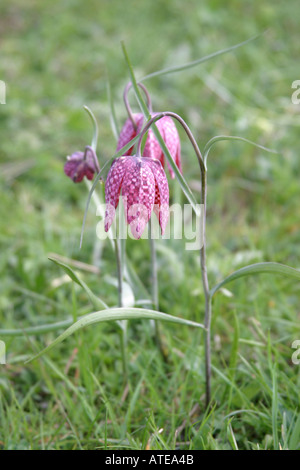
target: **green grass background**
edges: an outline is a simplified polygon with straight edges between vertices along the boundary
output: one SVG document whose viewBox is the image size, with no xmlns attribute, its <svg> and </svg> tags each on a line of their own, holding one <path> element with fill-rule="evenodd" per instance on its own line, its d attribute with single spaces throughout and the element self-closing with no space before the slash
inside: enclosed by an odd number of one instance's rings
<svg viewBox="0 0 300 470">
<path fill-rule="evenodd" d="M 92 205 L 89 211 L 83 247 L 79 251 L 79 238 L 87 194 L 86 186 L 74 184 L 62 174 L 65 156 L 90 143 L 92 130 L 82 107 L 88 105 L 99 120 L 99 156 L 101 164 L 113 155 L 116 146 L 110 123 L 110 109 L 107 93 L 107 72 L 110 80 L 119 128 L 127 117 L 121 95 L 129 77 L 119 41 L 125 41 L 137 78 L 160 69 L 194 60 L 264 32 L 258 39 L 237 50 L 180 73 L 154 78 L 146 82 L 156 111 L 170 110 L 179 113 L 189 124 L 201 149 L 215 135 L 239 135 L 280 152 L 277 156 L 240 142 L 217 143 L 209 157 L 208 189 L 207 250 L 209 276 L 211 286 L 239 267 L 257 261 L 275 261 L 300 268 L 299 175 L 299 105 L 291 104 L 292 82 L 300 78 L 298 17 L 300 8 L 296 1 L 169 1 L 54 1 L 14 0 L 0 4 L 0 77 L 7 85 L 6 105 L 0 105 L 0 225 L 0 329 L 13 329 L 54 322 L 93 311 L 85 293 L 67 280 L 62 270 L 47 259 L 50 252 L 97 266 L 99 274 L 78 271 L 87 284 L 112 307 L 117 303 L 117 291 L 106 276 L 117 277 L 111 246 L 95 241 L 96 216 Z M 265 275 L 242 279 L 228 286 L 231 292 L 218 293 L 213 303 L 213 395 L 215 406 L 208 416 L 204 410 L 203 334 L 188 327 L 165 324 L 161 326 L 170 363 L 163 364 L 147 322 L 138 321 L 128 324 L 129 389 L 124 389 L 118 331 L 113 323 L 85 329 L 37 361 L 24 367 L 24 361 L 55 338 L 58 332 L 37 336 L 5 337 L 8 364 L 0 366 L 0 446 L 4 449 L 176 449 L 255 449 L 300 448 L 299 367 L 291 362 L 293 340 L 299 339 L 299 283 L 293 280 Z M 158 242 L 160 310 L 203 322 L 204 307 L 198 253 L 184 250 L 184 241 L 170 240 Z M 128 241 L 127 252 L 146 289 L 151 290 L 148 242 Z M 191 146 L 180 129 L 184 175 L 199 200 L 198 166 Z M 171 201 L 186 202 L 174 181 L 170 181 Z M 138 110 L 131 94 L 132 106 Z"/>
</svg>

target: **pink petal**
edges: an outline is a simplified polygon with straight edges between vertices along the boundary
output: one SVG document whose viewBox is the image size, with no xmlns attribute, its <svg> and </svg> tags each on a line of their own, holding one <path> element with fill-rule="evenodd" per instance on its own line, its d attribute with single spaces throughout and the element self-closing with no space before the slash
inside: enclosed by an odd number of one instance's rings
<svg viewBox="0 0 300 470">
<path fill-rule="evenodd" d="M 163 155 L 161 148 L 156 138 L 152 129 L 150 128 L 149 130 L 143 152 L 143 156 L 146 157 L 154 159 L 160 159 L 161 155 Z"/>
<path fill-rule="evenodd" d="M 113 218 L 115 213 L 115 209 L 116 209 L 118 205 L 121 186 L 126 170 L 128 166 L 128 159 L 125 157 L 120 157 L 113 162 L 106 179 L 105 192 L 106 211 L 105 216 L 105 231 L 108 231 L 112 223 Z"/>
<path fill-rule="evenodd" d="M 134 118 L 137 126 L 137 130 L 135 130 L 135 129 L 132 122 L 130 118 L 127 119 L 120 133 L 116 151 L 118 151 L 133 139 L 139 132 L 139 128 L 141 129 L 143 121 L 143 114 L 139 113 L 133 115 Z M 132 146 L 131 148 L 124 153 L 125 157 L 127 155 L 131 155 L 133 148 Z"/>
<path fill-rule="evenodd" d="M 126 171 L 122 186 L 122 199 L 123 197 L 127 223 L 130 225 L 133 236 L 138 239 L 144 231 L 146 225 L 150 218 L 155 198 L 155 180 L 151 168 L 141 159 L 134 157 L 134 166 L 128 171 Z"/>
<path fill-rule="evenodd" d="M 161 229 L 162 235 L 164 234 L 168 219 L 169 215 L 169 190 L 167 178 L 161 164 L 158 160 L 153 160 L 152 169 L 156 184 L 155 191 L 155 204 L 153 209 L 156 214 L 158 218 Z"/>
<path fill-rule="evenodd" d="M 85 175 L 89 180 L 92 180 L 95 172 L 96 172 L 95 163 L 92 156 L 90 156 L 88 152 L 84 160 L 84 152 L 76 151 L 70 157 L 69 155 L 67 160 L 64 166 L 64 171 L 66 175 L 72 179 L 76 183 L 80 183 L 83 179 Z"/>
<path fill-rule="evenodd" d="M 177 165 L 181 172 L 180 149 L 180 141 L 177 129 L 173 120 L 170 116 L 167 116 L 161 119 L 164 138 L 167 147 L 174 161 Z M 170 165 L 168 161 L 167 162 L 168 168 L 170 172 L 171 177 L 174 178 L 175 176 L 174 172 Z"/>
</svg>

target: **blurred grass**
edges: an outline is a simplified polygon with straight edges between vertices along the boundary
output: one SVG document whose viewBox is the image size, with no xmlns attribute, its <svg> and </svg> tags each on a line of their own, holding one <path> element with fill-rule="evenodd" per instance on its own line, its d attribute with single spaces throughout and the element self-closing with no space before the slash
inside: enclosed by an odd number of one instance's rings
<svg viewBox="0 0 300 470">
<path fill-rule="evenodd" d="M 87 104 L 97 116 L 100 130 L 99 157 L 104 163 L 116 149 L 109 121 L 110 111 L 105 80 L 108 69 L 119 127 L 126 117 L 121 95 L 128 76 L 119 41 L 124 40 L 138 78 L 162 68 L 194 60 L 263 32 L 259 39 L 238 50 L 181 73 L 154 78 L 145 82 L 152 96 L 155 111 L 166 110 L 177 112 L 188 122 L 201 148 L 215 135 L 239 135 L 280 152 L 274 156 L 238 142 L 218 143 L 209 156 L 208 229 L 208 265 L 211 285 L 248 262 L 276 261 L 300 268 L 299 159 L 299 105 L 291 104 L 291 83 L 299 77 L 298 2 L 290 2 L 188 1 L 66 1 L 43 2 L 14 0 L 0 5 L 0 77 L 7 85 L 6 105 L 0 105 L 0 174 L 1 194 L 0 217 L 0 328 L 18 328 L 60 320 L 75 312 L 82 315 L 92 310 L 84 293 L 70 284 L 59 269 L 47 260 L 50 252 L 98 266 L 99 275 L 82 272 L 85 282 L 110 305 L 117 303 L 116 289 L 105 280 L 105 275 L 115 276 L 114 259 L 109 246 L 94 242 L 96 221 L 93 208 L 89 212 L 83 248 L 79 250 L 80 229 L 87 195 L 86 188 L 66 180 L 62 170 L 66 155 L 90 143 L 92 130 L 82 107 Z M 122 388 L 121 361 L 117 333 L 113 324 L 85 331 L 61 345 L 49 358 L 24 368 L 24 359 L 53 339 L 53 334 L 36 338 L 13 338 L 6 340 L 8 366 L 0 366 L 0 445 L 4 448 L 123 448 L 172 448 L 178 446 L 197 449 L 231 448 L 226 429 L 234 436 L 239 448 L 274 448 L 278 435 L 281 446 L 299 446 L 299 366 L 291 364 L 291 342 L 299 337 L 299 286 L 287 279 L 263 276 L 239 281 L 230 287 L 233 297 L 218 294 L 214 302 L 214 396 L 217 406 L 206 420 L 201 409 L 186 417 L 204 391 L 202 336 L 198 332 L 164 325 L 165 342 L 172 360 L 167 368 L 161 363 L 146 323 L 129 324 L 130 388 L 128 396 Z M 159 245 L 160 310 L 199 321 L 203 321 L 203 299 L 197 253 L 183 251 L 183 241 L 169 240 Z M 150 287 L 148 243 L 128 241 L 126 250 L 148 289 Z M 195 171 L 195 156 L 182 133 L 183 172 L 198 198 L 199 181 Z M 235 374 L 230 370 L 233 336 L 239 334 Z M 172 200 L 185 202 L 174 182 L 170 182 Z M 277 380 L 276 413 L 272 385 Z M 267 335 L 271 337 L 271 353 Z"/>
</svg>

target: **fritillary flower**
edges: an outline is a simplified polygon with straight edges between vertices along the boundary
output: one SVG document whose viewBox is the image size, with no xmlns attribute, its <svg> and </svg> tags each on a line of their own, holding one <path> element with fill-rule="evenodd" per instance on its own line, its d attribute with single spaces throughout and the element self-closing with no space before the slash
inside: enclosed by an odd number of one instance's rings
<svg viewBox="0 0 300 470">
<path fill-rule="evenodd" d="M 121 191 L 125 210 L 125 220 L 130 226 L 132 234 L 136 239 L 140 238 L 151 216 L 152 210 L 157 214 L 162 235 L 164 234 L 168 219 L 169 213 L 169 191 L 168 182 L 163 168 L 159 160 L 155 160 L 151 158 L 143 157 L 139 158 L 135 156 L 123 156 L 114 160 L 110 169 L 106 180 L 105 191 L 106 210 L 105 217 L 105 231 L 108 231 L 112 223 L 119 200 Z"/>
<path fill-rule="evenodd" d="M 65 174 L 69 177 L 76 183 L 78 183 L 82 181 L 85 176 L 89 180 L 93 180 L 94 174 L 99 172 L 99 166 L 97 157 L 94 151 L 91 146 L 86 146 L 85 150 L 84 152 L 80 151 L 75 152 L 70 156 L 67 157 L 67 161 L 64 166 L 64 170 Z"/>
</svg>

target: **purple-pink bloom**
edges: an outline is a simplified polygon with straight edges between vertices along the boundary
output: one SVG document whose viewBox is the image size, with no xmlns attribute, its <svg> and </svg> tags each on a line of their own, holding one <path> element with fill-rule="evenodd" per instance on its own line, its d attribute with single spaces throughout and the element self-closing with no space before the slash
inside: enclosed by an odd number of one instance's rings
<svg viewBox="0 0 300 470">
<path fill-rule="evenodd" d="M 86 146 L 85 150 L 84 152 L 80 151 L 74 152 L 72 155 L 67 157 L 67 161 L 64 166 L 64 170 L 65 174 L 69 177 L 76 183 L 81 182 L 85 175 L 88 180 L 93 180 L 94 174 L 99 172 L 99 167 L 97 157 L 94 151 L 90 146 Z"/>
<path fill-rule="evenodd" d="M 164 234 L 168 219 L 169 213 L 169 191 L 168 182 L 163 168 L 159 160 L 145 157 L 139 158 L 135 156 L 123 156 L 114 160 L 110 169 L 106 180 L 105 191 L 106 210 L 105 217 L 105 231 L 108 231 L 112 223 L 119 201 L 119 197 L 121 192 L 125 210 L 125 216 L 126 222 L 130 225 L 133 236 L 137 239 L 140 238 L 151 216 L 152 210 L 155 212 L 158 218 L 162 235 Z"/>
<path fill-rule="evenodd" d="M 182 172 L 181 159 L 181 148 L 179 136 L 177 129 L 173 120 L 170 116 L 164 116 L 155 123 L 168 149 L 180 172 Z M 136 125 L 136 130 L 130 118 L 127 119 L 120 133 L 120 134 L 117 146 L 117 151 L 119 150 L 138 134 L 142 130 L 144 118 L 142 113 L 132 114 Z M 165 157 L 157 140 L 152 129 L 150 127 L 143 152 L 143 156 L 159 160 L 164 168 Z M 175 177 L 174 172 L 167 160 L 167 164 L 172 178 Z M 132 146 L 124 155 L 131 155 L 133 148 Z M 153 117 L 160 113 L 153 113 L 152 116 Z"/>
</svg>

